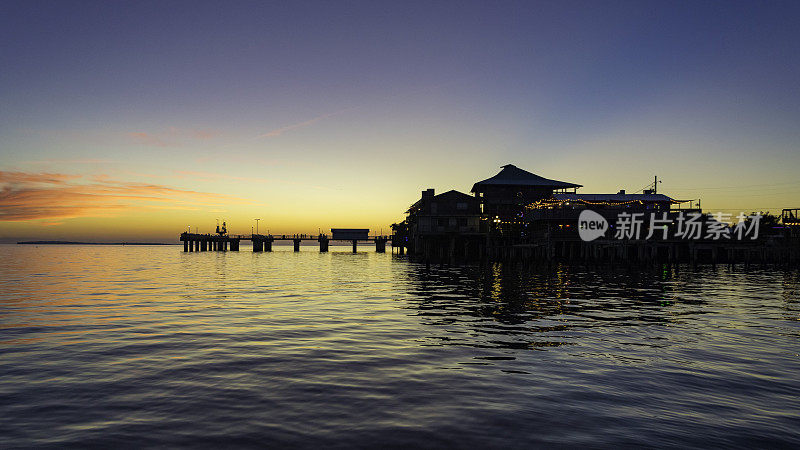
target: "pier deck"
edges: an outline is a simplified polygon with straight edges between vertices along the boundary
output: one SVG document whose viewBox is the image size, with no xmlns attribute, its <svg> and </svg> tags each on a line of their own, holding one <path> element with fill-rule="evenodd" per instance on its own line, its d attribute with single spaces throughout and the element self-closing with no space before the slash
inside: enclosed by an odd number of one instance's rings
<svg viewBox="0 0 800 450">
<path fill-rule="evenodd" d="M 260 234 L 238 235 L 224 235 L 191 233 L 185 232 L 180 235 L 180 239 L 184 244 L 184 252 L 219 251 L 239 251 L 241 241 L 252 241 L 253 252 L 272 251 L 272 244 L 277 241 L 293 241 L 294 251 L 300 251 L 301 242 L 318 242 L 320 252 L 328 252 L 330 241 L 351 242 L 354 254 L 357 250 L 359 243 L 374 243 L 377 253 L 385 253 L 386 244 L 391 238 L 385 235 L 366 235 L 355 238 L 337 238 L 324 234 L 315 235 L 307 234 L 300 234 L 264 235 Z"/>
</svg>

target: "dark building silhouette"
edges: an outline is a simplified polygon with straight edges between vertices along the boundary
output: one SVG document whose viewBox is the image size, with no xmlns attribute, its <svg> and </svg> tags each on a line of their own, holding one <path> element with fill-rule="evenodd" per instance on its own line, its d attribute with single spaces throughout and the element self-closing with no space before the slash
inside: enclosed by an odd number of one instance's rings
<svg viewBox="0 0 800 450">
<path fill-rule="evenodd" d="M 676 201 L 670 197 L 663 194 L 658 194 L 650 192 L 627 194 L 623 189 L 615 194 L 594 194 L 572 193 L 559 193 L 555 194 L 549 199 L 544 200 L 538 203 L 565 208 L 577 208 L 582 206 L 596 208 L 603 208 L 608 206 L 612 206 L 616 208 L 635 208 L 649 210 L 669 210 Z"/>
<path fill-rule="evenodd" d="M 451 261 L 473 257 L 493 259 L 522 258 L 543 260 L 568 259 L 616 261 L 621 260 L 652 261 L 749 261 L 781 258 L 792 261 L 800 252 L 788 253 L 777 251 L 786 247 L 777 241 L 772 243 L 772 249 L 757 242 L 716 241 L 708 229 L 723 230 L 730 226 L 706 215 L 690 200 L 677 200 L 657 192 L 658 179 L 640 193 L 629 194 L 622 190 L 614 194 L 592 193 L 579 193 L 580 184 L 545 178 L 509 164 L 493 177 L 475 183 L 471 190 L 474 196 L 452 190 L 436 196 L 433 189 L 423 191 L 421 198 L 410 207 L 403 222 L 393 225 L 392 245 L 426 261 Z M 583 240 L 579 231 L 579 216 L 588 209 L 605 220 L 604 235 Z M 788 236 L 795 236 L 785 230 L 798 227 L 798 210 L 783 210 L 781 231 Z M 691 240 L 685 238 L 686 230 L 678 233 L 686 217 L 693 217 L 700 226 Z"/>
<path fill-rule="evenodd" d="M 579 241 L 577 226 L 580 212 L 586 209 L 592 209 L 612 223 L 621 212 L 646 214 L 651 213 L 677 213 L 673 207 L 686 202 L 655 192 L 656 180 L 652 189 L 646 189 L 641 193 L 629 194 L 622 190 L 614 194 L 586 194 L 577 192 L 581 184 L 548 179 L 508 164 L 495 176 L 475 183 L 472 188 L 475 197 L 453 190 L 436 196 L 433 189 L 423 191 L 421 198 L 408 209 L 406 221 L 393 225 L 395 236 L 394 245 L 408 248 L 410 253 L 430 257 L 451 257 L 470 252 L 462 247 L 474 247 L 479 255 L 487 250 L 504 252 L 508 249 L 547 245 L 551 245 L 554 239 L 562 241 Z M 700 211 L 687 209 L 680 211 Z"/>
<path fill-rule="evenodd" d="M 481 212 L 478 200 L 470 195 L 453 190 L 437 195 L 432 188 L 422 192 L 422 196 L 420 200 L 412 205 L 407 212 L 413 220 L 413 226 L 416 232 L 423 234 L 435 234 L 456 232 L 461 233 L 479 233 Z"/>
<path fill-rule="evenodd" d="M 569 191 L 575 192 L 583 185 L 549 179 L 540 176 L 526 171 L 511 164 L 503 166 L 501 171 L 492 177 L 474 184 L 471 191 L 481 202 L 483 214 L 490 218 L 497 218 L 501 220 L 514 220 L 522 218 L 525 206 L 543 199 L 551 198 L 555 192 L 562 193 Z"/>
<path fill-rule="evenodd" d="M 523 218 L 527 222 L 558 219 L 563 222 L 574 223 L 581 211 L 585 209 L 590 209 L 612 221 L 622 212 L 633 213 L 656 213 L 673 211 L 673 206 L 691 202 L 686 200 L 676 200 L 663 194 L 658 194 L 648 190 L 643 193 L 629 194 L 622 190 L 615 194 L 558 193 L 527 205 Z"/>
<path fill-rule="evenodd" d="M 408 238 L 405 242 L 412 253 L 418 250 L 437 248 L 459 248 L 464 250 L 460 253 L 466 252 L 471 246 L 474 251 L 485 240 L 486 230 L 485 222 L 481 220 L 481 212 L 480 203 L 477 198 L 464 193 L 453 190 L 437 195 L 433 189 L 428 189 L 422 192 L 421 198 L 410 207 L 407 212 L 408 216 L 403 227 L 407 234 Z M 401 229 L 395 225 L 394 230 Z"/>
</svg>

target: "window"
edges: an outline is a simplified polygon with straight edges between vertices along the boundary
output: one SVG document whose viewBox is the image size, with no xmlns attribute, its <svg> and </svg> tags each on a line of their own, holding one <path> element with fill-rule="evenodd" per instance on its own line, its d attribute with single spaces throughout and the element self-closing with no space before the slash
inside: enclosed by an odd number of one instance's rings
<svg viewBox="0 0 800 450">
<path fill-rule="evenodd" d="M 458 202 L 456 206 L 457 210 L 466 210 L 467 208 L 468 207 L 466 202 Z"/>
</svg>

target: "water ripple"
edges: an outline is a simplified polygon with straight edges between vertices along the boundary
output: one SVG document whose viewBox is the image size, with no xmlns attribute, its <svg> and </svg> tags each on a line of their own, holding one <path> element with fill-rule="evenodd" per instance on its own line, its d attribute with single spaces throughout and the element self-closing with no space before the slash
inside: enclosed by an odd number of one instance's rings
<svg viewBox="0 0 800 450">
<path fill-rule="evenodd" d="M 425 267 L 388 254 L 302 251 L 182 253 L 178 247 L 54 247 L 2 246 L 5 258 L 0 259 L 0 437 L 1 447 L 283 446 L 370 447 L 378 445 L 444 447 L 559 445 L 563 446 L 760 447 L 800 445 L 800 345 L 800 276 L 795 272 L 722 268 L 689 271 L 682 268 L 608 269 L 569 266 L 541 267 L 498 263 L 482 267 Z"/>
</svg>

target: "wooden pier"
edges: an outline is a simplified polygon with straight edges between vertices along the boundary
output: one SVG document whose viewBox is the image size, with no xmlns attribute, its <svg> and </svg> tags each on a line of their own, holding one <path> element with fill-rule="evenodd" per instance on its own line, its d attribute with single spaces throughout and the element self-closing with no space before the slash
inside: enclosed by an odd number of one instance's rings
<svg viewBox="0 0 800 450">
<path fill-rule="evenodd" d="M 351 242 L 353 253 L 357 252 L 359 242 L 366 243 L 374 243 L 376 252 L 383 254 L 386 250 L 386 243 L 390 240 L 389 236 L 381 235 L 367 236 L 357 236 L 351 235 L 339 236 L 334 232 L 333 237 L 326 234 L 312 235 L 307 234 L 273 235 L 252 234 L 248 235 L 224 235 L 191 233 L 185 232 L 179 236 L 184 245 L 184 252 L 225 251 L 239 251 L 241 241 L 252 241 L 253 252 L 271 252 L 274 242 L 280 241 L 285 242 L 291 241 L 295 252 L 299 252 L 302 243 L 314 242 L 318 243 L 320 252 L 329 252 L 330 241 Z"/>
<path fill-rule="evenodd" d="M 797 241 L 784 239 L 780 237 L 772 237 L 755 241 L 694 241 L 678 240 L 644 241 L 601 240 L 590 242 L 563 239 L 535 244 L 504 245 L 487 247 L 487 258 L 493 260 L 517 259 L 539 261 L 564 261 L 628 265 L 626 264 L 712 264 L 776 264 L 797 266 L 800 261 L 800 245 Z"/>
<path fill-rule="evenodd" d="M 413 247 L 401 237 L 392 240 L 392 245 L 398 247 L 398 253 L 408 252 L 412 259 L 426 263 L 442 263 L 449 264 L 467 261 L 495 261 L 570 262 L 613 265 L 681 264 L 745 264 L 777 264 L 796 267 L 800 262 L 800 239 L 787 236 L 770 236 L 751 241 L 707 240 L 692 241 L 688 240 L 625 240 L 605 239 L 589 242 L 568 238 L 541 239 L 534 242 L 521 243 L 503 239 L 493 239 L 487 236 L 470 240 L 460 236 L 432 236 L 418 240 L 418 248 Z"/>
</svg>

